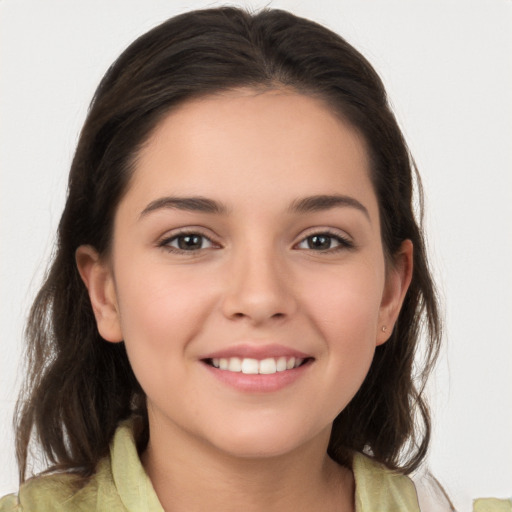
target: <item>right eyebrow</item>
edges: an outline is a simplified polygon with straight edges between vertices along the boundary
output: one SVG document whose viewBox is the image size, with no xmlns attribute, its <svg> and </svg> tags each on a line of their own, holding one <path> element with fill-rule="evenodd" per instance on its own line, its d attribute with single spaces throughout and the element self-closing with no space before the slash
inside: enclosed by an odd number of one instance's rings
<svg viewBox="0 0 512 512">
<path fill-rule="evenodd" d="M 214 200 L 200 196 L 192 197 L 180 197 L 166 196 L 155 200 L 148 204 L 140 214 L 139 219 L 156 210 L 161 209 L 177 209 L 187 211 L 191 211 L 216 214 L 225 214 L 228 212 L 228 208 L 223 204 Z"/>
</svg>

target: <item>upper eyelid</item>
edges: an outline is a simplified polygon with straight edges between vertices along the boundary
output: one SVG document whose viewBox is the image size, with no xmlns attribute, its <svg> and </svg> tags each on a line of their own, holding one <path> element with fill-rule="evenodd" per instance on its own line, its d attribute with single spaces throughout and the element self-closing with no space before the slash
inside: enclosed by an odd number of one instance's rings
<svg viewBox="0 0 512 512">
<path fill-rule="evenodd" d="M 334 233 L 326 231 L 317 231 L 302 237 L 298 242 L 293 245 L 296 247 L 301 244 L 302 244 L 309 238 L 316 235 L 318 236 L 323 235 L 331 238 L 337 241 L 339 245 L 338 247 L 335 247 L 324 250 L 315 251 L 313 252 L 326 253 L 334 252 L 338 249 L 355 249 L 356 247 L 354 242 L 349 237 Z M 313 250 L 312 248 L 308 250 Z"/>
<path fill-rule="evenodd" d="M 299 242 L 311 236 L 324 234 L 330 236 L 339 238 L 353 243 L 353 238 L 345 231 L 338 228 L 322 227 L 314 227 L 316 228 L 311 228 L 304 231 L 300 234 Z"/>
<path fill-rule="evenodd" d="M 175 233 L 163 236 L 157 241 L 156 246 L 159 248 L 165 249 L 173 253 L 187 255 L 191 257 L 203 251 L 212 249 L 213 248 L 218 248 L 219 244 L 211 237 L 204 234 L 196 229 L 182 229 Z M 195 250 L 186 250 L 171 246 L 171 242 L 175 241 L 179 236 L 198 235 L 207 240 L 208 240 L 212 247 L 202 248 Z"/>
<path fill-rule="evenodd" d="M 211 234 L 206 234 L 204 228 L 198 227 L 192 227 L 177 228 L 174 230 L 168 231 L 163 235 L 158 238 L 158 243 L 165 241 L 171 240 L 181 235 L 193 235 L 193 234 L 202 236 L 215 243 L 215 236 L 209 235 Z"/>
</svg>

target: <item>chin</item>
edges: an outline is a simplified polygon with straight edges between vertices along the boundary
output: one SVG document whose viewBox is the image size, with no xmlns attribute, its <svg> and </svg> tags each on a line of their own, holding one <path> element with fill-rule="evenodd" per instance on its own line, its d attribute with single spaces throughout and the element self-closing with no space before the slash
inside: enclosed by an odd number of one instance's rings
<svg viewBox="0 0 512 512">
<path fill-rule="evenodd" d="M 292 443 L 288 438 L 287 442 L 283 442 L 279 439 L 264 439 L 257 439 L 232 439 L 227 443 L 218 444 L 217 448 L 224 452 L 229 456 L 240 459 L 246 459 L 259 460 L 275 458 L 283 456 L 293 451 L 301 444 L 299 443 Z"/>
<path fill-rule="evenodd" d="M 250 425 L 227 429 L 223 427 L 211 441 L 216 448 L 230 456 L 242 459 L 268 459 L 282 456 L 291 453 L 307 444 L 314 442 L 318 438 L 321 442 L 325 437 L 325 448 L 326 450 L 330 432 L 330 428 L 319 433 L 313 433 L 308 431 L 303 427 L 299 429 L 290 428 L 290 425 L 265 424 L 261 422 L 254 422 Z"/>
</svg>

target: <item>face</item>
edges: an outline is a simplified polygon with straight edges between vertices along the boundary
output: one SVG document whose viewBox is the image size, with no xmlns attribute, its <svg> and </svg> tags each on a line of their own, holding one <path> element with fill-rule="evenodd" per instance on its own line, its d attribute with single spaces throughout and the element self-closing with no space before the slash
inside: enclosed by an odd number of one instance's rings
<svg viewBox="0 0 512 512">
<path fill-rule="evenodd" d="M 139 155 L 133 178 L 116 212 L 112 249 L 108 262 L 100 261 L 89 248 L 81 248 L 77 260 L 92 300 L 101 335 L 112 343 L 124 339 L 133 370 L 147 396 L 151 425 L 157 423 L 185 439 L 199 439 L 218 449 L 235 456 L 258 457 L 282 454 L 320 438 L 327 440 L 333 420 L 352 398 L 366 377 L 377 344 L 387 341 L 408 283 L 407 264 L 386 269 L 381 240 L 377 200 L 369 176 L 369 165 L 364 141 L 350 126 L 331 114 L 323 102 L 294 92 L 238 90 L 187 102 L 168 115 L 159 125 Z"/>
</svg>

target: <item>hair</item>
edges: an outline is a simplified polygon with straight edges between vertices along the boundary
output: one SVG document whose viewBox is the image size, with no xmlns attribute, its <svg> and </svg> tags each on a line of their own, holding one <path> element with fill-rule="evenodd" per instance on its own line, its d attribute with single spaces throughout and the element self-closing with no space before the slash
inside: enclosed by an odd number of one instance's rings
<svg viewBox="0 0 512 512">
<path fill-rule="evenodd" d="M 14 415 L 17 432 L 16 448 L 21 481 L 25 480 L 30 443 L 38 443 L 51 470 L 75 471 L 85 477 L 94 473 L 97 462 L 108 453 L 109 445 L 119 421 L 137 415 L 141 426 L 137 436 L 139 450 L 147 445 L 149 430 L 145 396 L 131 369 L 123 343 L 108 343 L 99 336 L 87 290 L 79 275 L 75 261 L 75 252 L 80 245 L 91 245 L 103 256 L 108 255 L 113 233 L 113 218 L 136 166 L 138 152 L 159 123 L 174 107 L 193 98 L 235 88 L 287 88 L 318 98 L 365 137 L 371 164 L 371 179 L 378 200 L 382 243 L 389 264 L 405 239 L 411 240 L 414 247 L 412 281 L 390 339 L 377 347 L 368 375 L 353 399 L 334 421 L 327 453 L 340 464 L 349 465 L 352 452 L 365 452 L 388 467 L 408 474 L 418 467 L 426 455 L 432 426 L 423 389 L 439 352 L 441 329 L 436 294 L 427 259 L 421 225 L 422 207 L 421 182 L 402 134 L 389 105 L 383 83 L 368 61 L 342 38 L 321 25 L 280 10 L 265 10 L 252 14 L 238 8 L 226 7 L 188 12 L 171 18 L 134 41 L 107 71 L 94 96 L 71 164 L 66 205 L 59 224 L 56 250 L 44 282 L 31 309 L 26 330 L 28 372 Z"/>
</svg>

